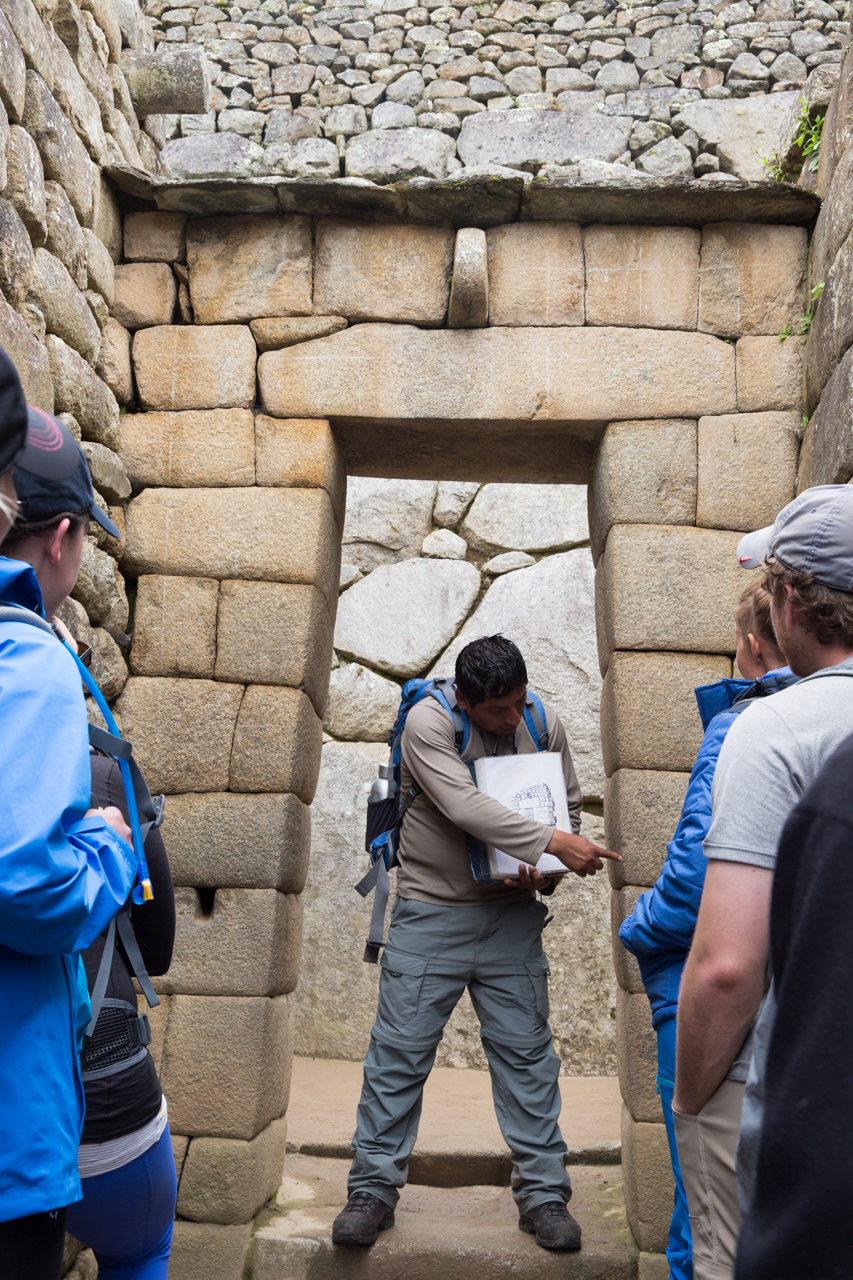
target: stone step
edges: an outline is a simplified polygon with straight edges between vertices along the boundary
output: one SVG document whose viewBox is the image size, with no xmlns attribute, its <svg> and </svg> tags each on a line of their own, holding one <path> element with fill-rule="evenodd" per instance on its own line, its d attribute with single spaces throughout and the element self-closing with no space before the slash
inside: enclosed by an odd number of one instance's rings
<svg viewBox="0 0 853 1280">
<path fill-rule="evenodd" d="M 476 1185 L 509 1186 L 512 1163 L 495 1118 L 489 1074 L 481 1071 L 435 1068 L 427 1081 L 418 1139 L 410 1164 L 409 1184 L 446 1188 Z M 361 1063 L 333 1060 L 296 1058 L 294 1064 L 288 1118 L 288 1152 L 309 1156 L 348 1159 L 362 1080 Z M 572 1165 L 618 1165 L 621 1160 L 619 1080 L 610 1077 L 566 1078 L 559 1080 L 563 1104 L 561 1127 L 570 1152 L 569 1160 Z"/>
<path fill-rule="evenodd" d="M 410 1185 L 403 1189 L 394 1228 L 382 1233 L 372 1249 L 343 1248 L 331 1244 L 331 1224 L 346 1199 L 347 1161 L 293 1154 L 288 1156 L 274 1216 L 257 1230 L 254 1240 L 253 1280 L 380 1280 L 510 1280 L 523 1275 L 526 1280 L 635 1280 L 639 1258 L 626 1223 L 620 1168 L 579 1166 L 570 1170 L 573 1183 L 572 1211 L 583 1228 L 583 1248 L 576 1253 L 556 1253 L 541 1249 L 517 1227 L 518 1213 L 508 1188 L 489 1185 L 449 1189 Z"/>
</svg>

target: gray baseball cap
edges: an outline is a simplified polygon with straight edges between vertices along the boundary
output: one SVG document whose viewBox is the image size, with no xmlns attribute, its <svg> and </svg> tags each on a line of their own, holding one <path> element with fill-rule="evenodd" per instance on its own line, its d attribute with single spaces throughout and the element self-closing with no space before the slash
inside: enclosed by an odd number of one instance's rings
<svg viewBox="0 0 853 1280">
<path fill-rule="evenodd" d="M 781 511 L 773 525 L 745 535 L 739 542 L 737 551 L 739 566 L 749 569 L 756 568 L 772 555 L 783 565 L 796 572 L 810 572 L 817 581 L 828 587 L 845 592 L 853 592 L 853 485 L 824 485 L 807 489 Z"/>
</svg>

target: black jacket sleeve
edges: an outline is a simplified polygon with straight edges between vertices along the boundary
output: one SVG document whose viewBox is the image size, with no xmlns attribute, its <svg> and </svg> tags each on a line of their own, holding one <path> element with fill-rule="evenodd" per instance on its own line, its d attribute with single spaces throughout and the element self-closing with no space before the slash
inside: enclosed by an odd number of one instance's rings
<svg viewBox="0 0 853 1280">
<path fill-rule="evenodd" d="M 131 919 L 138 944 L 148 973 L 153 976 L 165 974 L 170 966 L 175 934 L 175 899 L 167 851 L 159 828 L 151 828 L 144 845 L 152 885 L 153 901 L 131 905 Z M 113 805 L 118 807 L 127 822 L 129 818 L 121 772 L 118 763 L 110 758 L 93 754 L 91 758 L 92 768 L 92 807 L 102 807 Z"/>
</svg>

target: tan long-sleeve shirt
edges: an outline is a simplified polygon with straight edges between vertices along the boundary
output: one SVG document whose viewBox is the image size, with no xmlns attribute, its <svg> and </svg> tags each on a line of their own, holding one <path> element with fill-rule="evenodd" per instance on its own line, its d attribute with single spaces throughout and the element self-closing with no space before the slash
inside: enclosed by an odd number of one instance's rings
<svg viewBox="0 0 853 1280">
<path fill-rule="evenodd" d="M 523 862 L 535 865 L 553 836 L 554 828 L 527 819 L 476 788 L 465 761 L 514 753 L 513 736 L 497 737 L 479 729 L 472 721 L 470 738 L 462 757 L 457 753 L 451 716 L 433 697 L 427 697 L 410 711 L 402 738 L 402 789 L 405 795 L 413 780 L 423 789 L 405 815 L 402 826 L 396 891 L 403 897 L 438 905 L 471 905 L 486 901 L 516 901 L 531 897 L 530 891 L 500 883 L 492 884 L 475 882 L 470 868 L 465 832 Z M 562 754 L 572 831 L 579 831 L 582 799 L 564 728 L 553 709 L 544 707 L 550 750 Z M 536 746 L 523 720 L 515 733 L 518 754 L 535 753 Z"/>
</svg>

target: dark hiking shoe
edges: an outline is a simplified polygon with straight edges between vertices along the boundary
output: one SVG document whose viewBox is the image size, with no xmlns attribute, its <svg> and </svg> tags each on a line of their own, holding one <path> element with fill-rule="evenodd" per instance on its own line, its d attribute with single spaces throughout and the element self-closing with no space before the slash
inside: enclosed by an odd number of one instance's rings
<svg viewBox="0 0 853 1280">
<path fill-rule="evenodd" d="M 395 1222 L 394 1210 L 376 1196 L 364 1191 L 357 1191 L 349 1199 L 345 1207 L 334 1220 L 332 1232 L 333 1244 L 370 1246 L 376 1241 L 379 1231 L 393 1227 Z"/>
<path fill-rule="evenodd" d="M 563 1250 L 573 1250 L 581 1248 L 581 1228 L 562 1202 L 549 1202 L 536 1207 L 526 1214 L 522 1214 L 519 1219 L 519 1230 L 535 1235 L 536 1244 L 546 1249 Z"/>
</svg>

